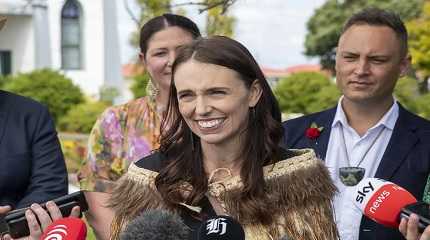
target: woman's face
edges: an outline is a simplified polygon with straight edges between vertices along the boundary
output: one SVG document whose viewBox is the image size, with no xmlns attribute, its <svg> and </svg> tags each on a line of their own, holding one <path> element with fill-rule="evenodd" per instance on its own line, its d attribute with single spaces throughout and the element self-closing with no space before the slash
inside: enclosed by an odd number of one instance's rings
<svg viewBox="0 0 430 240">
<path fill-rule="evenodd" d="M 193 39 L 191 34 L 179 27 L 172 26 L 155 33 L 149 40 L 147 50 L 145 54 L 141 54 L 141 59 L 155 86 L 160 89 L 168 90 L 170 86 L 171 76 L 171 70 L 172 64 L 175 59 L 178 47 L 190 43 Z"/>
<path fill-rule="evenodd" d="M 248 90 L 245 84 L 239 77 L 238 73 L 225 67 L 212 64 L 201 63 L 194 60 L 190 60 L 178 66 L 174 76 L 174 82 L 176 87 L 180 113 L 194 134 L 200 138 L 202 144 L 212 144 L 229 146 L 233 144 L 240 146 L 240 134 L 246 129 L 250 112 L 250 108 L 256 105 L 261 94 L 261 87 L 256 80 Z"/>
</svg>

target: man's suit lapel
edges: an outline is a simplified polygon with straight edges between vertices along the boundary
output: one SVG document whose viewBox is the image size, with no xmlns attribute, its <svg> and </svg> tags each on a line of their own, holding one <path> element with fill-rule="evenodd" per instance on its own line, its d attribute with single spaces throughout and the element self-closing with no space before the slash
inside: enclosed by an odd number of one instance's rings
<svg viewBox="0 0 430 240">
<path fill-rule="evenodd" d="M 318 127 L 324 127 L 323 131 L 322 131 L 320 136 L 317 139 L 313 140 L 307 138 L 307 141 L 309 141 L 309 145 L 315 150 L 317 156 L 322 159 L 324 160 L 326 156 L 327 148 L 329 140 L 331 130 L 331 126 L 336 112 L 336 108 L 336 107 L 323 112 L 315 118 L 314 122 L 316 123 Z"/>
<path fill-rule="evenodd" d="M 391 138 L 376 173 L 375 177 L 384 179 L 389 180 L 393 176 L 395 172 L 404 160 L 406 159 L 407 155 L 411 150 L 414 145 L 418 142 L 418 138 L 415 133 L 417 127 L 411 119 L 408 112 L 401 106 L 399 104 L 399 116 L 394 128 Z"/>
</svg>

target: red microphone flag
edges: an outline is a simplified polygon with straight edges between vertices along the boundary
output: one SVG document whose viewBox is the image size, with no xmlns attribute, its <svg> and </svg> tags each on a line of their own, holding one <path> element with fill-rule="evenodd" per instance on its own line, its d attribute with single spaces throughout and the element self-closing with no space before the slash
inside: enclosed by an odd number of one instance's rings
<svg viewBox="0 0 430 240">
<path fill-rule="evenodd" d="M 403 188 L 393 183 L 374 178 L 368 178 L 363 180 L 357 185 L 356 192 L 355 205 L 362 211 L 364 215 L 376 222 L 389 227 L 398 227 L 399 223 L 399 216 L 402 208 L 409 204 L 417 202 L 416 198 L 413 195 Z"/>
<path fill-rule="evenodd" d="M 85 240 L 87 231 L 85 223 L 81 219 L 74 217 L 66 217 L 68 218 L 63 218 L 56 220 L 46 229 L 44 233 L 40 239 L 43 240 Z"/>
</svg>

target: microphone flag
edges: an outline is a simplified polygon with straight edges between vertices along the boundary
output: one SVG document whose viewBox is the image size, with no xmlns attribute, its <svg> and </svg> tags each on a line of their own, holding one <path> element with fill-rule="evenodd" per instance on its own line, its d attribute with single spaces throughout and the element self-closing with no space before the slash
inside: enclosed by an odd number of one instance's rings
<svg viewBox="0 0 430 240">
<path fill-rule="evenodd" d="M 87 232 L 86 224 L 80 219 L 75 217 L 67 217 L 65 218 L 57 219 L 52 223 L 48 227 L 44 232 L 40 239 L 41 240 L 85 240 Z"/>
</svg>

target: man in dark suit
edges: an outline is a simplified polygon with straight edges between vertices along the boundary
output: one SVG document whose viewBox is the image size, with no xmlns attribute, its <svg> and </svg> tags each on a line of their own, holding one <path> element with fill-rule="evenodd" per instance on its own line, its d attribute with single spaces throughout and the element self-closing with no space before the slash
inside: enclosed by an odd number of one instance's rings
<svg viewBox="0 0 430 240">
<path fill-rule="evenodd" d="M 393 97 L 393 90 L 398 78 L 407 72 L 410 61 L 407 42 L 407 32 L 403 23 L 396 14 L 378 9 L 366 9 L 352 16 L 345 24 L 338 44 L 336 56 L 336 82 L 343 95 L 339 100 L 338 105 L 331 109 L 284 122 L 285 136 L 284 143 L 287 148 L 313 148 L 318 156 L 324 160 L 339 191 L 334 201 L 336 220 L 341 239 L 377 240 L 382 239 L 404 239 L 397 229 L 391 229 L 375 223 L 365 217 L 353 206 L 354 194 L 353 196 L 354 185 L 363 177 L 377 177 L 393 182 L 405 188 L 417 198 L 421 200 L 430 168 L 430 122 L 407 111 Z"/>
<path fill-rule="evenodd" d="M 32 203 L 40 203 L 67 194 L 68 183 L 67 178 L 67 172 L 63 156 L 54 125 L 46 107 L 37 102 L 30 99 L 0 90 L 0 207 L 5 213 L 8 205 L 11 208 L 19 208 L 30 205 Z"/>
</svg>

